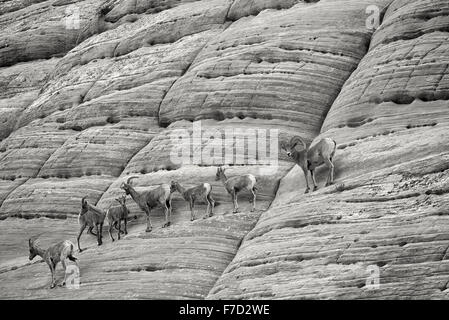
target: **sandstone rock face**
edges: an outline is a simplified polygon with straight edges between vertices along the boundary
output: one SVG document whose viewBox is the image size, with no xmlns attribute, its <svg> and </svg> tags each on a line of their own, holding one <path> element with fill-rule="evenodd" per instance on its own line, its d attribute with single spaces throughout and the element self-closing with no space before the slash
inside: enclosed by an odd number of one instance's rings
<svg viewBox="0 0 449 320">
<path fill-rule="evenodd" d="M 389 298 L 428 298 L 447 299 L 447 283 L 449 266 L 447 262 L 448 232 L 446 221 L 448 209 L 448 148 L 447 53 L 447 32 L 442 32 L 449 24 L 446 16 L 447 2 L 395 1 L 387 9 L 382 24 L 373 36 L 369 51 L 346 82 L 324 121 L 319 138 L 325 136 L 333 137 L 339 143 L 335 159 L 337 177 L 336 186 L 326 187 L 312 195 L 302 196 L 292 187 L 293 181 L 304 180 L 299 170 L 293 170 L 283 179 L 272 207 L 263 214 L 253 230 L 248 234 L 233 261 L 211 291 L 209 298 Z M 380 286 L 376 288 L 370 278 L 374 273 L 379 275 Z M 318 180 L 324 180 L 324 167 Z"/>
<path fill-rule="evenodd" d="M 239 0 L 127 1 L 11 1 L 0 4 L 2 35 L 0 41 L 0 263 L 0 298 L 132 299 L 299 298 L 329 299 L 364 298 L 447 298 L 449 233 L 447 219 L 449 204 L 448 30 L 448 1 L 358 0 L 311 1 Z M 172 226 L 163 229 L 164 211 L 160 206 L 151 210 L 152 233 L 145 233 L 145 214 L 128 195 L 126 203 L 131 213 L 128 235 L 112 244 L 104 224 L 104 245 L 98 248 L 95 237 L 83 233 L 80 246 L 87 250 L 76 254 L 80 261 L 81 285 L 80 290 L 48 289 L 50 277 L 46 264 L 27 260 L 27 237 L 38 234 L 43 247 L 64 239 L 76 242 L 81 197 L 106 211 L 124 191 L 119 186 L 130 177 L 137 192 L 175 181 L 188 188 L 208 181 L 217 204 L 213 216 L 204 219 L 206 207 L 202 200 L 195 205 L 195 220 L 191 222 L 189 206 L 176 191 L 172 196 Z M 337 140 L 335 185 L 323 188 L 327 168 L 317 169 L 318 191 L 304 196 L 304 175 L 278 147 L 297 134 L 310 144 L 325 136 Z M 250 173 L 257 177 L 257 210 L 252 213 L 249 193 L 238 194 L 240 213 L 232 214 L 233 204 L 221 181 L 216 180 L 216 167 L 223 164 L 229 177 Z M 79 10 L 81 29 L 67 29 L 64 23 L 74 7 Z M 378 17 L 380 24 L 375 31 L 370 23 Z M 58 268 L 58 282 L 64 273 Z"/>
</svg>

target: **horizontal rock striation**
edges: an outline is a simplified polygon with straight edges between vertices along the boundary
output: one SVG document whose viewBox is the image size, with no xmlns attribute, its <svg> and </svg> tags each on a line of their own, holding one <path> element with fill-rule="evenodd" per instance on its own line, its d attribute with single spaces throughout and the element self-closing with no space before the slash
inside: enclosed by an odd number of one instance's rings
<svg viewBox="0 0 449 320">
<path fill-rule="evenodd" d="M 168 298 L 172 299 L 235 298 L 447 298 L 448 199 L 447 30 L 447 1 L 358 0 L 314 1 L 242 0 L 86 1 L 13 1 L 0 3 L 0 25 L 5 31 L 0 37 L 0 262 L 1 298 L 32 299 Z M 49 289 L 49 272 L 44 263 L 27 261 L 27 238 L 38 233 L 44 247 L 62 239 L 76 240 L 81 197 L 107 210 L 123 192 L 119 185 L 133 175 L 132 185 L 141 192 L 175 180 L 188 188 L 208 181 L 212 186 L 212 196 L 217 202 L 213 216 L 203 220 L 206 208 L 202 200 L 195 205 L 195 221 L 191 222 L 189 206 L 176 191 L 173 195 L 172 226 L 163 229 L 164 213 L 160 206 L 151 210 L 153 232 L 145 233 L 145 214 L 129 196 L 126 201 L 131 214 L 128 236 L 112 244 L 105 225 L 103 246 L 98 248 L 94 237 L 84 233 L 80 245 L 87 250 L 80 254 L 81 282 L 80 290 Z M 304 174 L 277 148 L 294 135 L 301 135 L 308 144 L 327 136 L 337 140 L 336 185 L 323 189 L 326 167 L 316 170 L 320 190 L 304 196 Z M 251 173 L 257 177 L 258 193 L 255 212 L 250 212 L 249 193 L 238 194 L 240 213 L 232 214 L 233 204 L 222 183 L 215 180 L 216 166 L 225 164 L 228 177 Z M 64 25 L 74 6 L 80 10 L 80 29 L 69 29 Z M 374 31 L 371 26 L 372 13 L 377 14 L 381 25 Z M 373 286 L 373 273 L 379 272 L 380 287 Z"/>
<path fill-rule="evenodd" d="M 184 75 L 175 83 L 163 101 L 160 110 L 160 121 L 163 126 L 178 120 L 197 120 L 208 118 L 219 120 L 230 118 L 277 119 L 294 123 L 297 127 L 297 132 L 303 135 L 316 135 L 331 104 L 338 94 L 343 84 L 366 52 L 372 31 L 366 28 L 364 11 L 369 2 L 337 1 L 294 6 L 287 10 L 266 10 L 254 17 L 243 18 L 232 24 L 222 33 L 207 44 Z"/>
<path fill-rule="evenodd" d="M 447 89 L 447 34 L 444 30 L 447 5 L 446 1 L 393 1 L 386 11 L 383 21 L 373 36 L 368 53 L 346 82 L 326 117 L 319 137 L 328 136 L 334 138 L 338 145 L 335 157 L 336 184 L 309 195 L 302 195 L 304 176 L 296 167 L 281 181 L 277 196 L 269 210 L 262 215 L 254 229 L 247 235 L 238 253 L 209 294 L 208 298 L 271 298 L 368 299 L 425 298 L 448 299 L 447 283 L 449 268 L 447 250 L 449 243 L 447 226 L 449 173 L 447 101 L 444 94 Z M 326 168 L 321 168 L 318 175 L 319 186 L 325 178 Z M 301 185 L 300 192 L 294 187 L 294 183 Z"/>
</svg>

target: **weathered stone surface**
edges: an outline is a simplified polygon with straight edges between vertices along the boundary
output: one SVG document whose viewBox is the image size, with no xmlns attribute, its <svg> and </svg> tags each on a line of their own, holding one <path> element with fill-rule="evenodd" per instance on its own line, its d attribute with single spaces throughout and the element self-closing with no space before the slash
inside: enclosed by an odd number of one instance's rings
<svg viewBox="0 0 449 320">
<path fill-rule="evenodd" d="M 296 6 L 288 10 L 265 10 L 255 17 L 243 18 L 234 23 L 204 48 L 184 76 L 175 83 L 162 103 L 160 113 L 160 123 L 167 124 L 179 120 L 196 120 L 206 118 L 213 118 L 217 120 L 236 117 L 242 118 L 279 119 L 293 122 L 297 127 L 297 132 L 303 135 L 316 134 L 331 104 L 338 94 L 344 82 L 355 68 L 366 52 L 372 31 L 366 28 L 364 11 L 369 2 L 339 1 L 335 2 L 321 2 L 305 6 Z"/>
<path fill-rule="evenodd" d="M 13 271 L 8 264 L 1 264 L 2 268 L 10 271 L 0 273 L 3 288 L 9 288 L 1 291 L 0 296 L 4 299 L 30 299 L 38 297 L 44 299 L 105 299 L 117 296 L 118 292 L 121 299 L 203 299 L 237 251 L 242 236 L 252 228 L 257 219 L 258 213 L 250 214 L 223 215 L 193 222 L 177 222 L 172 227 L 164 229 L 158 228 L 148 235 L 143 230 L 143 225 L 136 226 L 131 223 L 130 234 L 122 240 L 111 243 L 105 232 L 103 246 L 97 247 L 93 236 L 84 235 L 81 240 L 83 248 L 88 248 L 82 254 L 76 253 L 80 266 L 80 290 L 68 290 L 64 288 L 49 289 L 49 269 L 44 263 L 29 264 L 22 258 L 16 257 L 16 265 L 21 265 Z M 43 235 L 43 245 L 61 239 L 74 239 L 75 234 L 70 227 L 77 224 L 73 219 L 70 223 L 62 222 L 57 225 L 43 221 L 41 225 L 53 226 L 57 229 L 65 232 L 50 236 Z M 18 229 L 28 230 L 28 234 L 23 234 L 17 241 L 8 245 L 15 252 L 26 250 L 26 241 L 29 233 L 39 231 L 27 222 Z M 62 281 L 63 273 L 59 266 L 57 274 L 58 282 Z M 0 228 L 4 231 L 5 221 L 0 221 Z M 32 279 L 23 283 L 23 279 Z M 7 254 L 2 253 L 2 259 Z M 126 286 L 126 293 L 122 290 Z"/>
<path fill-rule="evenodd" d="M 6 179 L 25 177 L 35 177 L 44 164 L 52 154 L 58 147 L 62 146 L 66 139 L 75 133 L 70 130 L 60 130 L 52 124 L 43 124 L 42 120 L 38 120 L 31 126 L 14 131 L 9 137 L 0 143 L 0 168 L 1 178 Z"/>
<path fill-rule="evenodd" d="M 172 170 L 191 164 L 205 166 L 232 165 L 242 166 L 259 165 L 275 166 L 278 172 L 272 172 L 273 176 L 278 176 L 286 168 L 290 168 L 291 164 L 279 153 L 278 148 L 279 141 L 283 141 L 295 134 L 294 128 L 290 127 L 278 120 L 241 119 L 235 118 L 222 121 L 206 120 L 193 122 L 181 121 L 174 123 L 155 137 L 133 157 L 124 171 L 124 174 L 143 173 L 161 170 Z M 312 141 L 311 137 L 305 141 Z"/>
<path fill-rule="evenodd" d="M 0 66 L 8 66 L 18 62 L 49 58 L 56 55 L 67 52 L 88 37 L 100 31 L 100 21 L 96 9 L 101 5 L 101 1 L 91 0 L 77 1 L 75 6 L 72 1 L 67 1 L 60 5 L 53 5 L 53 1 L 45 1 L 34 4 L 28 2 L 26 7 L 0 15 L 0 27 L 2 31 L 0 38 Z M 68 20 L 72 17 L 79 20 L 77 26 L 73 24 L 73 20 Z"/>
<path fill-rule="evenodd" d="M 72 0 L 15 2 L 0 4 L 0 26 L 6 30 L 0 45 L 0 134 L 0 297 L 9 299 L 180 298 L 447 298 L 449 273 L 447 261 L 449 193 L 447 31 L 447 1 L 360 0 L 311 1 L 245 0 L 161 1 L 76 1 L 81 9 L 82 32 L 65 32 L 60 24 Z M 172 226 L 163 229 L 164 215 L 162 207 L 151 210 L 153 232 L 145 233 L 145 214 L 128 195 L 127 202 L 131 215 L 128 234 L 123 240 L 111 243 L 105 222 L 104 245 L 98 248 L 94 236 L 82 235 L 81 244 L 87 251 L 78 254 L 81 270 L 80 290 L 49 289 L 49 268 L 43 263 L 27 261 L 27 237 L 40 233 L 43 247 L 63 239 L 75 240 L 78 229 L 77 217 L 81 196 L 107 210 L 123 192 L 119 185 L 130 176 L 136 176 L 132 183 L 139 191 L 176 180 L 187 187 L 209 182 L 217 204 L 213 217 L 202 219 L 207 206 L 199 201 L 195 207 L 195 221 L 191 222 L 189 206 L 177 192 L 173 194 Z M 304 174 L 281 152 L 273 169 L 250 161 L 249 153 L 257 143 L 249 138 L 253 129 L 265 131 L 278 130 L 278 141 L 266 140 L 268 148 L 299 133 L 307 143 L 328 135 L 337 141 L 335 186 L 323 188 L 327 168 L 319 168 L 316 176 L 321 190 L 304 196 Z M 229 176 L 253 173 L 258 179 L 257 211 L 251 212 L 248 194 L 239 195 L 240 214 L 232 214 L 231 198 L 215 175 L 216 166 L 224 162 Z M 190 137 L 199 124 L 203 135 L 198 144 L 194 142 L 187 163 L 176 162 L 173 152 L 182 147 L 179 135 Z M 375 32 L 367 27 L 367 6 L 378 5 L 382 24 Z M 219 140 L 230 129 L 245 130 L 210 152 Z M 369 287 L 370 271 L 377 266 L 380 273 L 380 288 Z M 63 57 L 42 61 L 57 54 Z M 59 266 L 58 281 L 64 276 Z M 226 150 L 231 152 L 232 160 L 227 159 Z"/>
<path fill-rule="evenodd" d="M 449 182 L 447 101 L 444 97 L 447 90 L 447 33 L 422 26 L 423 20 L 419 16 L 440 22 L 445 20 L 446 3 L 394 1 L 385 14 L 384 21 L 373 37 L 370 50 L 345 84 L 326 117 L 319 137 L 330 136 L 338 142 L 338 148 L 335 156 L 336 184 L 309 195 L 300 194 L 304 189 L 304 176 L 297 167 L 281 181 L 277 196 L 269 210 L 263 213 L 255 228 L 247 235 L 236 257 L 211 291 L 209 298 L 358 298 L 426 298 L 447 299 L 448 260 L 447 249 L 449 244 L 447 223 Z M 376 288 L 370 287 L 371 271 L 378 266 L 380 286 Z M 320 168 L 317 180 L 321 186 L 325 178 L 326 168 Z"/>
<path fill-rule="evenodd" d="M 14 129 L 16 122 L 22 111 L 32 103 L 38 97 L 41 88 L 46 82 L 58 60 L 59 59 L 51 59 L 26 63 L 22 63 L 9 67 L 0 68 L 0 119 L 0 139 L 7 137 Z"/>
<path fill-rule="evenodd" d="M 265 9 L 277 9 L 277 10 L 289 8 L 298 3 L 303 3 L 308 1 L 298 0 L 235 0 L 230 8 L 228 15 L 228 19 L 237 20 L 243 17 L 251 15 L 256 15 Z M 312 2 L 317 2 L 316 0 Z"/>
<path fill-rule="evenodd" d="M 67 179 L 63 178 L 39 179 L 41 178 L 30 179 L 10 193 L 7 199 L 4 200 L 0 209 L 0 217 L 11 216 L 15 216 L 28 219 L 41 217 L 60 218 L 66 218 L 67 215 L 77 215 L 80 210 L 81 197 L 88 196 L 90 203 L 96 203 L 112 182 L 114 178 L 109 176 L 92 176 L 87 177 Z"/>
</svg>

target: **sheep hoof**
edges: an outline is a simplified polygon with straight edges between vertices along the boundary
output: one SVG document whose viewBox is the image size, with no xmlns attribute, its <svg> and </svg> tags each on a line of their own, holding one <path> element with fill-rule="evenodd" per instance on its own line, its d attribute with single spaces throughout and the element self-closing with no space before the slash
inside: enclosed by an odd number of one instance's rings
<svg viewBox="0 0 449 320">
<path fill-rule="evenodd" d="M 256 211 L 255 210 L 255 208 L 253 208 L 249 211 L 252 212 Z"/>
<path fill-rule="evenodd" d="M 314 186 L 313 191 L 315 191 L 319 188 L 317 186 Z"/>
<path fill-rule="evenodd" d="M 151 232 L 153 230 L 150 228 L 148 228 L 144 231 L 147 232 Z"/>
<path fill-rule="evenodd" d="M 79 249 L 79 253 L 81 253 L 83 250 L 84 249 Z"/>
<path fill-rule="evenodd" d="M 196 219 L 192 218 L 191 217 L 190 221 L 194 221 Z"/>
<path fill-rule="evenodd" d="M 334 183 L 332 182 L 328 182 L 328 184 L 327 182 L 325 186 L 328 187 L 326 186 L 330 186 Z"/>
<path fill-rule="evenodd" d="M 51 284 L 50 289 L 56 288 L 55 287 L 56 285 L 55 284 Z"/>
<path fill-rule="evenodd" d="M 306 189 L 304 193 L 305 194 L 309 193 L 309 189 Z"/>
<path fill-rule="evenodd" d="M 112 242 L 116 241 L 114 240 L 116 239 L 112 239 Z"/>
</svg>

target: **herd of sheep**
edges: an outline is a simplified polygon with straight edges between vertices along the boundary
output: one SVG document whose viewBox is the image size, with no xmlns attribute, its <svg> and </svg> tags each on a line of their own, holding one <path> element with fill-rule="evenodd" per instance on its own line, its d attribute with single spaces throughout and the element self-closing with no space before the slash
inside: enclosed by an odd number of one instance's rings
<svg viewBox="0 0 449 320">
<path fill-rule="evenodd" d="M 146 232 L 150 232 L 152 228 L 150 217 L 150 211 L 157 206 L 162 206 L 165 210 L 165 221 L 162 227 L 170 227 L 172 209 L 171 200 L 173 192 L 179 192 L 189 204 L 191 213 L 191 221 L 194 221 L 194 206 L 196 200 L 204 200 L 207 206 L 204 218 L 212 216 L 215 204 L 211 195 L 212 189 L 210 183 L 203 183 L 197 186 L 187 189 L 181 186 L 177 181 L 173 181 L 169 184 L 162 184 L 158 187 L 150 190 L 138 191 L 131 185 L 131 180 L 136 177 L 130 177 L 119 187 L 125 191 L 122 196 L 116 199 L 119 205 L 111 207 L 105 211 L 98 207 L 89 203 L 84 197 L 81 202 L 81 210 L 78 217 L 80 228 L 77 238 L 78 250 L 82 252 L 80 245 L 80 237 L 87 226 L 88 232 L 96 236 L 98 245 L 102 245 L 102 231 L 105 218 L 108 217 L 110 239 L 115 240 L 112 234 L 113 228 L 117 228 L 119 240 L 121 232 L 121 221 L 124 221 L 124 233 L 127 234 L 127 223 L 129 212 L 125 202 L 128 194 L 146 214 L 147 225 Z M 315 179 L 315 168 L 323 164 L 329 168 L 326 186 L 332 184 L 334 179 L 334 170 L 333 159 L 336 149 L 336 142 L 329 138 L 324 138 L 308 148 L 300 137 L 294 136 L 287 146 L 282 145 L 283 149 L 287 151 L 287 155 L 302 168 L 306 178 L 306 188 L 305 193 L 309 193 L 308 172 L 310 172 L 315 191 L 317 187 Z M 75 248 L 74 244 L 67 240 L 58 243 L 44 250 L 37 243 L 37 237 L 31 237 L 29 241 L 30 261 L 38 254 L 48 265 L 51 271 L 52 280 L 50 288 L 54 288 L 56 285 L 55 268 L 60 261 L 65 271 L 67 258 L 77 264 L 77 259 L 73 256 Z M 242 191 L 247 191 L 251 193 L 252 212 L 256 207 L 256 194 L 257 190 L 256 179 L 252 173 L 228 178 L 223 167 L 218 167 L 216 173 L 216 181 L 221 180 L 227 192 L 231 195 L 234 207 L 233 213 L 238 212 L 238 204 L 237 195 Z M 65 285 L 65 278 L 61 286 Z"/>
</svg>

